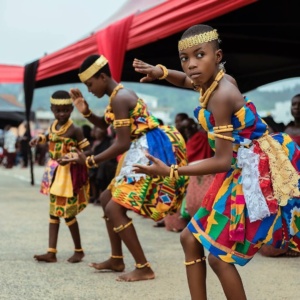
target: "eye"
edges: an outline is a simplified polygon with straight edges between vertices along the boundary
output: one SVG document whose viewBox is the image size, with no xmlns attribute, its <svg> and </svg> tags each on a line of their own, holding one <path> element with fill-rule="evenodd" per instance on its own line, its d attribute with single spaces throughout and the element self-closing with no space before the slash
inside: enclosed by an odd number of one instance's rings
<svg viewBox="0 0 300 300">
<path fill-rule="evenodd" d="M 181 56 L 180 59 L 181 62 L 186 62 L 187 61 L 187 57 L 183 56 Z"/>
<path fill-rule="evenodd" d="M 201 53 L 197 53 L 196 56 L 198 58 L 202 58 L 203 56 L 203 54 Z"/>
</svg>

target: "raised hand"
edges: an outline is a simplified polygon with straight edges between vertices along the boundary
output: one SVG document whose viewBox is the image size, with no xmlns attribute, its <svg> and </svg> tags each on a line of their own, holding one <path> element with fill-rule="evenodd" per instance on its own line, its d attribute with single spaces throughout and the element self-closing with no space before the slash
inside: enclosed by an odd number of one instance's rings
<svg viewBox="0 0 300 300">
<path fill-rule="evenodd" d="M 85 115 L 89 113 L 90 110 L 89 107 L 88 103 L 85 100 L 80 90 L 76 88 L 72 88 L 70 91 L 70 94 L 74 104 L 77 109 L 80 113 Z"/>
<path fill-rule="evenodd" d="M 136 173 L 141 173 L 146 174 L 150 176 L 169 176 L 170 172 L 170 167 L 169 167 L 159 159 L 147 153 L 144 155 L 153 163 L 150 165 L 146 165 L 134 164 L 132 170 Z"/>
<path fill-rule="evenodd" d="M 141 81 L 139 82 L 151 82 L 163 76 L 163 70 L 159 67 L 151 65 L 140 60 L 135 58 L 133 62 L 133 66 L 136 72 L 141 73 L 147 75 L 139 80 Z"/>
</svg>

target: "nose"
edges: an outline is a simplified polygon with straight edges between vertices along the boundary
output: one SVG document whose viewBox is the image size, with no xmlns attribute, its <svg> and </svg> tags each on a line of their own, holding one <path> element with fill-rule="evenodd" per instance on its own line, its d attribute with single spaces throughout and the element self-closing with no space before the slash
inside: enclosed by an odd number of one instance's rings
<svg viewBox="0 0 300 300">
<path fill-rule="evenodd" d="M 190 58 L 189 61 L 188 68 L 191 69 L 196 68 L 197 64 L 197 60 L 193 58 Z"/>
</svg>

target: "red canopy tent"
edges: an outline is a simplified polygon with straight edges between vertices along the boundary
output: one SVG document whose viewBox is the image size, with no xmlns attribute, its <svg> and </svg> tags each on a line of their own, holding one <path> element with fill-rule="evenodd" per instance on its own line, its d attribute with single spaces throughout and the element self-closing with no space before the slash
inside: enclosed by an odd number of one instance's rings
<svg viewBox="0 0 300 300">
<path fill-rule="evenodd" d="M 23 82 L 24 74 L 24 67 L 22 66 L 10 65 L 0 64 L 0 83 L 21 83 Z"/>
<path fill-rule="evenodd" d="M 138 1 L 127 1 L 127 13 L 130 13 L 125 18 L 118 20 L 104 28 L 99 30 L 90 36 L 63 49 L 40 59 L 36 76 L 36 80 L 39 86 L 43 85 L 42 81 L 46 80 L 57 75 L 66 73 L 73 70 L 78 69 L 82 61 L 90 54 L 99 53 L 103 54 L 108 58 L 112 75 L 117 81 L 121 80 L 123 64 L 126 51 L 129 51 L 164 38 L 173 34 L 181 31 L 196 23 L 201 23 L 207 21 L 251 3 L 257 0 L 202 0 L 198 1 L 192 0 L 167 0 L 145 11 L 132 13 L 131 4 Z M 148 1 L 139 1 L 139 5 L 148 6 L 152 0 Z"/>
</svg>

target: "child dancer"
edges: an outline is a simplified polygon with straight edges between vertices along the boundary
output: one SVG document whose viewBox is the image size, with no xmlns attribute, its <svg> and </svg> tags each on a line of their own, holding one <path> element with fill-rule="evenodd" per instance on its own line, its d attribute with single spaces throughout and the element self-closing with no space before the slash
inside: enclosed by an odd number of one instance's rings
<svg viewBox="0 0 300 300">
<path fill-rule="evenodd" d="M 74 253 L 67 261 L 74 263 L 80 262 L 84 256 L 84 252 L 82 248 L 78 223 L 76 217 L 86 206 L 89 200 L 89 185 L 87 172 L 87 168 L 81 165 L 62 162 L 62 157 L 72 157 L 77 155 L 74 149 L 89 150 L 89 143 L 83 135 L 81 128 L 75 126 L 70 118 L 73 108 L 73 102 L 68 92 L 64 91 L 56 91 L 50 99 L 51 109 L 56 120 L 51 124 L 48 135 L 40 135 L 34 138 L 30 142 L 30 146 L 34 146 L 40 143 L 45 143 L 49 142 L 49 154 L 50 158 L 43 176 L 41 191 L 44 194 L 50 194 L 49 244 L 48 253 L 41 255 L 35 255 L 34 257 L 37 261 L 52 262 L 56 262 L 57 244 L 58 234 L 59 230 L 60 218 L 65 219 L 66 224 L 69 228 L 74 244 Z"/>
<path fill-rule="evenodd" d="M 143 153 L 147 151 L 158 156 L 168 165 L 183 166 L 187 164 L 184 139 L 173 126 L 159 126 L 159 122 L 149 111 L 144 101 L 137 96 L 133 91 L 126 89 L 123 85 L 116 82 L 111 76 L 107 59 L 102 55 L 91 55 L 81 65 L 79 77 L 91 93 L 100 98 L 107 94 L 110 98 L 104 117 L 99 117 L 92 112 L 78 89 L 72 89 L 71 94 L 76 108 L 91 122 L 96 126 L 106 129 L 109 124 L 113 124 L 116 134 L 116 141 L 106 150 L 94 156 L 86 156 L 78 151 L 79 158 L 70 158 L 63 161 L 75 161 L 90 167 L 124 153 L 118 165 L 116 177 L 112 181 L 108 189 L 101 194 L 101 201 L 111 246 L 111 255 L 109 259 L 103 262 L 90 264 L 90 266 L 98 270 L 108 269 L 118 272 L 123 271 L 125 267 L 121 242 L 123 241 L 135 260 L 135 269 L 118 277 L 118 281 L 133 281 L 154 279 L 155 275 L 146 257 L 138 239 L 132 220 L 127 215 L 127 210 L 131 210 L 145 217 L 158 221 L 164 218 L 166 214 L 175 212 L 181 204 L 188 181 L 188 176 L 180 176 L 173 178 L 152 177 L 133 173 L 131 169 L 134 162 L 148 163 Z"/>
<path fill-rule="evenodd" d="M 203 201 L 201 207 L 181 234 L 181 241 L 185 255 L 186 272 L 192 300 L 207 299 L 206 284 L 206 261 L 204 247 L 209 251 L 208 262 L 220 281 L 227 299 L 246 299 L 244 288 L 235 264 L 243 266 L 251 260 L 263 244 L 271 244 L 279 248 L 289 247 L 296 251 L 300 252 L 300 232 L 298 223 L 300 208 L 299 178 L 300 156 L 299 149 L 287 134 L 281 133 L 269 135 L 267 126 L 257 113 L 254 104 L 241 94 L 234 79 L 225 73 L 221 62 L 223 55 L 219 45 L 219 36 L 216 30 L 206 25 L 196 25 L 186 30 L 178 44 L 179 56 L 184 73 L 161 66 L 153 66 L 136 59 L 133 64 L 136 71 L 148 75 L 140 80 L 146 82 L 159 78 L 164 74 L 165 79 L 177 86 L 189 87 L 200 91 L 200 105 L 194 113 L 200 124 L 208 133 L 209 142 L 215 153 L 212 158 L 205 159 L 196 164 L 175 168 L 166 165 L 159 159 L 149 154 L 145 156 L 152 161 L 151 166 L 136 164 L 133 170 L 138 173 L 144 173 L 150 176 L 164 176 L 169 177 L 186 175 L 193 176 L 217 173 L 215 178 Z"/>
</svg>

